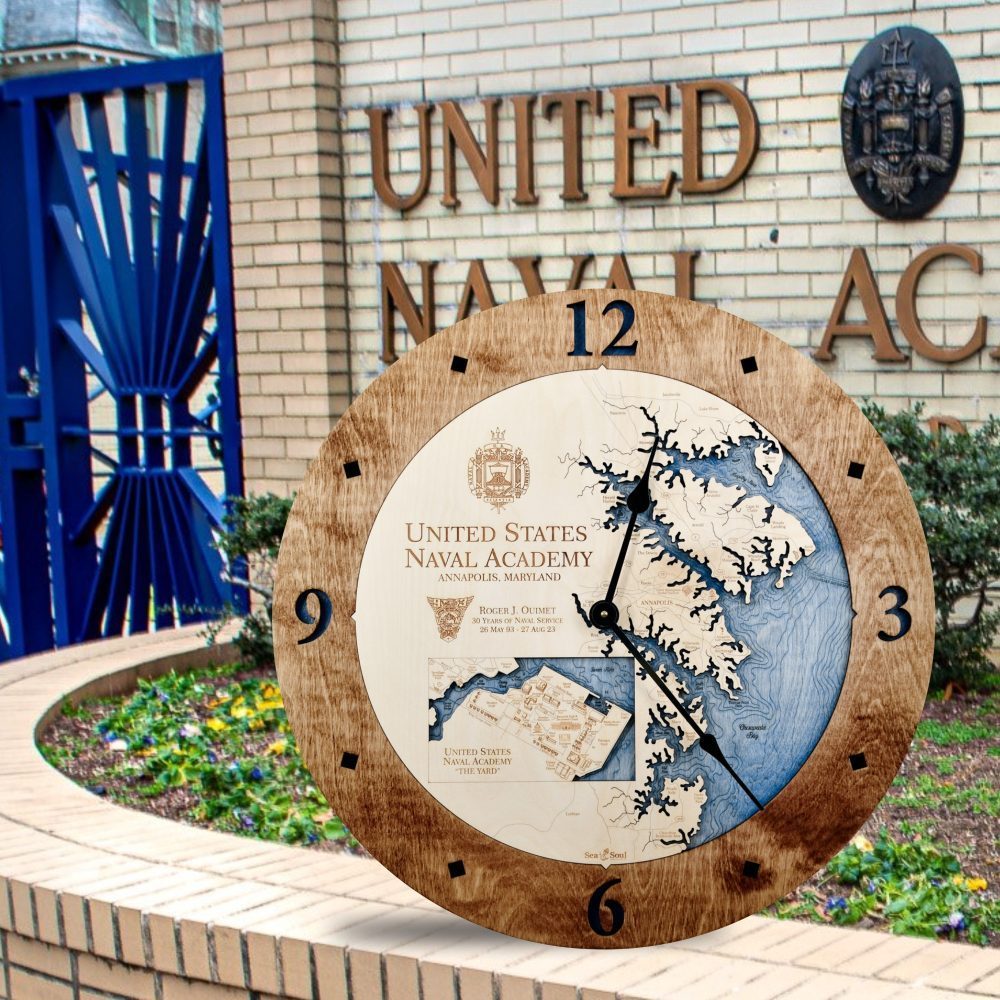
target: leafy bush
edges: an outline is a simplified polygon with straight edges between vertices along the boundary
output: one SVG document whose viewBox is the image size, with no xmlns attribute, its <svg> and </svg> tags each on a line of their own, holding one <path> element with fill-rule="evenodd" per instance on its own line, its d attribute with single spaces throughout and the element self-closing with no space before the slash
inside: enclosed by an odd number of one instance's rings
<svg viewBox="0 0 1000 1000">
<path fill-rule="evenodd" d="M 241 627 L 234 641 L 244 661 L 257 666 L 273 665 L 273 645 L 271 620 L 276 562 L 282 534 L 294 499 L 268 493 L 232 498 L 225 520 L 225 530 L 216 541 L 216 546 L 223 556 L 227 567 L 223 574 L 226 581 L 245 589 L 250 597 L 250 610 L 241 616 L 232 605 L 227 605 L 208 629 L 208 638 L 211 643 L 229 622 L 238 617 L 243 617 Z"/>
<path fill-rule="evenodd" d="M 1000 611 L 994 610 L 987 598 L 988 585 L 1000 578 L 1000 420 L 993 417 L 971 433 L 933 433 L 922 425 L 922 405 L 891 415 L 874 402 L 866 402 L 863 411 L 881 435 L 911 489 L 927 541 L 933 573 L 937 616 L 933 682 L 939 688 L 952 681 L 964 684 L 976 683 L 977 675 L 993 667 L 988 655 L 1000 627 Z M 974 602 L 971 613 L 963 616 L 958 605 L 967 600 Z"/>
</svg>

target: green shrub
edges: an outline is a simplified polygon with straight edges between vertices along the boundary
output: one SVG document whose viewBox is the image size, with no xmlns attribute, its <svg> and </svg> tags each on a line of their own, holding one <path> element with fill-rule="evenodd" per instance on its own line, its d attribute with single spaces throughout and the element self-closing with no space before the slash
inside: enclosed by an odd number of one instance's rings
<svg viewBox="0 0 1000 1000">
<path fill-rule="evenodd" d="M 227 568 L 223 575 L 227 581 L 246 590 L 251 600 L 249 612 L 240 616 L 232 605 L 226 606 L 207 630 L 209 641 L 213 642 L 225 626 L 235 618 L 242 617 L 241 626 L 234 641 L 244 662 L 259 666 L 273 665 L 273 647 L 271 617 L 276 563 L 282 534 L 294 499 L 267 493 L 258 495 L 232 498 L 225 520 L 225 529 L 216 541 L 216 546 L 224 558 Z"/>
<path fill-rule="evenodd" d="M 977 683 L 977 677 L 993 667 L 988 655 L 1000 627 L 1000 611 L 994 610 L 987 598 L 988 585 L 1000 578 L 1000 420 L 994 417 L 969 433 L 933 433 L 922 424 L 922 405 L 890 415 L 883 407 L 868 401 L 863 408 L 896 460 L 910 488 L 926 536 L 934 580 L 937 615 L 933 683 L 939 688 L 952 681 L 967 685 Z M 973 603 L 971 614 L 961 615 L 958 605 L 969 598 Z"/>
</svg>

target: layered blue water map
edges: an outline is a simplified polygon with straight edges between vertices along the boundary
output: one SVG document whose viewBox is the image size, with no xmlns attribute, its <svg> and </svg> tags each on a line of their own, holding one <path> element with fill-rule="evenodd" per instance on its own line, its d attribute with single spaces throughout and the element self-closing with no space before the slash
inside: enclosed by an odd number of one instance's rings
<svg viewBox="0 0 1000 1000">
<path fill-rule="evenodd" d="M 654 663 L 676 673 L 685 682 L 692 699 L 701 699 L 707 731 L 715 735 L 730 764 L 765 806 L 795 775 L 820 739 L 839 698 L 849 659 L 853 613 L 848 570 L 836 530 L 822 498 L 798 463 L 786 451 L 772 487 L 754 462 L 758 438 L 743 438 L 725 455 L 691 459 L 672 449 L 665 450 L 672 468 L 743 489 L 749 495 L 759 495 L 797 518 L 811 537 L 816 551 L 798 561 L 780 589 L 776 586 L 779 570 L 754 578 L 750 600 L 728 593 L 706 565 L 672 541 L 667 527 L 654 515 L 641 520 L 669 556 L 691 569 L 716 596 L 729 632 L 753 652 L 738 666 L 743 688 L 731 700 L 707 673 L 697 676 L 683 669 L 670 653 L 636 632 L 630 636 Z M 696 745 L 684 753 L 673 730 L 651 723 L 643 737 L 648 745 L 666 742 L 675 750 L 674 759 L 653 765 L 657 778 L 704 778 L 707 797 L 698 830 L 689 843 L 690 848 L 714 839 L 750 817 L 757 808 L 722 766 Z"/>
</svg>

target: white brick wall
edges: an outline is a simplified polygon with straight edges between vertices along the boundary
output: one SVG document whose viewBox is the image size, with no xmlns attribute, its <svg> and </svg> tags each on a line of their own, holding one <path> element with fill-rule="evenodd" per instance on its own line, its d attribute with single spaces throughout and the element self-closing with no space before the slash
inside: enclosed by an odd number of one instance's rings
<svg viewBox="0 0 1000 1000">
<path fill-rule="evenodd" d="M 250 130 L 232 146 L 250 159 L 249 177 L 234 176 L 234 199 L 255 203 L 251 220 L 234 211 L 238 246 L 254 244 L 253 254 L 240 256 L 241 330 L 271 330 L 274 312 L 311 330 L 347 323 L 324 336 L 350 336 L 350 385 L 356 393 L 382 369 L 379 261 L 397 262 L 420 305 L 420 261 L 436 260 L 436 328 L 453 322 L 471 258 L 482 258 L 498 303 L 525 294 L 511 256 L 539 255 L 547 290 L 563 288 L 574 254 L 593 252 L 583 286 L 603 286 L 614 253 L 625 252 L 638 288 L 673 292 L 673 250 L 697 251 L 695 296 L 758 323 L 805 352 L 819 345 L 853 245 L 866 247 L 905 364 L 875 363 L 870 342 L 841 338 L 824 369 L 855 396 L 875 395 L 892 407 L 927 399 L 929 411 L 976 421 L 1000 410 L 1000 360 L 989 357 L 1000 339 L 1000 4 L 939 0 L 693 0 L 534 0 L 483 4 L 465 0 L 340 0 L 331 18 L 337 38 L 339 120 L 325 113 L 319 130 L 340 128 L 342 158 L 326 163 L 343 171 L 344 223 L 326 231 L 345 242 L 347 312 L 315 317 L 292 301 L 300 290 L 286 245 L 296 245 L 296 218 L 262 204 L 268 182 L 291 171 L 307 186 L 309 160 L 290 142 L 282 114 L 303 54 L 291 38 L 276 39 L 245 68 L 245 89 L 270 104 L 253 106 L 260 137 Z M 874 33 L 899 24 L 914 24 L 938 35 L 957 63 L 966 107 L 966 138 L 961 169 L 950 194 L 923 221 L 901 224 L 878 219 L 857 199 L 843 166 L 838 123 L 840 94 L 849 64 Z M 613 200 L 613 85 L 670 83 L 671 114 L 642 103 L 636 117 L 641 126 L 654 115 L 662 126 L 659 150 L 637 145 L 635 182 L 649 184 L 682 167 L 678 80 L 723 77 L 747 92 L 760 119 L 760 151 L 745 180 L 726 192 L 629 201 Z M 404 215 L 375 200 L 371 177 L 367 107 L 390 105 L 391 182 L 403 194 L 415 188 L 419 171 L 415 102 L 456 99 L 482 142 L 484 96 L 506 97 L 500 108 L 500 205 L 488 205 L 458 154 L 458 209 L 442 207 L 441 109 L 432 115 L 432 183 L 426 199 Z M 562 202 L 562 115 L 546 121 L 535 107 L 536 206 L 515 205 L 513 94 L 602 88 L 604 115 L 583 114 L 583 175 L 588 201 Z M 982 254 L 985 273 L 976 277 L 957 259 L 935 262 L 920 283 L 919 312 L 930 340 L 949 347 L 965 343 L 980 312 L 989 318 L 985 351 L 949 366 L 914 356 L 895 323 L 895 290 L 903 269 L 926 246 L 946 242 L 964 243 Z M 280 372 L 259 375 L 259 390 L 290 391 L 311 399 L 310 370 L 332 418 L 345 400 L 346 374 L 335 394 L 315 367 L 296 372 L 294 336 L 269 340 L 263 331 L 242 347 L 243 371 L 280 363 Z M 706 167 L 724 174 L 735 150 L 735 117 L 725 104 L 705 107 Z M 272 458 L 267 483 L 296 478 L 305 461 Z M 245 58 L 234 32 L 226 37 L 227 66 Z M 294 450 L 304 458 L 319 442 L 299 437 Z M 339 202 L 319 199 L 324 218 L 334 218 Z M 406 348 L 405 324 L 396 316 L 399 349 Z M 273 401 L 255 398 L 255 408 L 273 409 Z M 264 6 L 234 0 L 231 9 Z"/>
</svg>

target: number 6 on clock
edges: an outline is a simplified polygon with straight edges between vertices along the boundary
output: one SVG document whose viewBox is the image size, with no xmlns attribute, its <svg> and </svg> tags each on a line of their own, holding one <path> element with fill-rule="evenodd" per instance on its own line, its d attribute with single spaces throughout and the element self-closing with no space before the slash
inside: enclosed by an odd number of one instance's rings
<svg viewBox="0 0 1000 1000">
<path fill-rule="evenodd" d="M 618 901 L 611 898 L 605 899 L 606 892 L 622 882 L 617 878 L 606 881 L 595 890 L 588 903 L 588 922 L 592 930 L 597 934 L 604 937 L 613 936 L 621 930 L 624 922 L 624 906 Z M 610 924 L 605 928 L 601 915 L 602 908 L 607 910 L 611 916 Z"/>
</svg>

